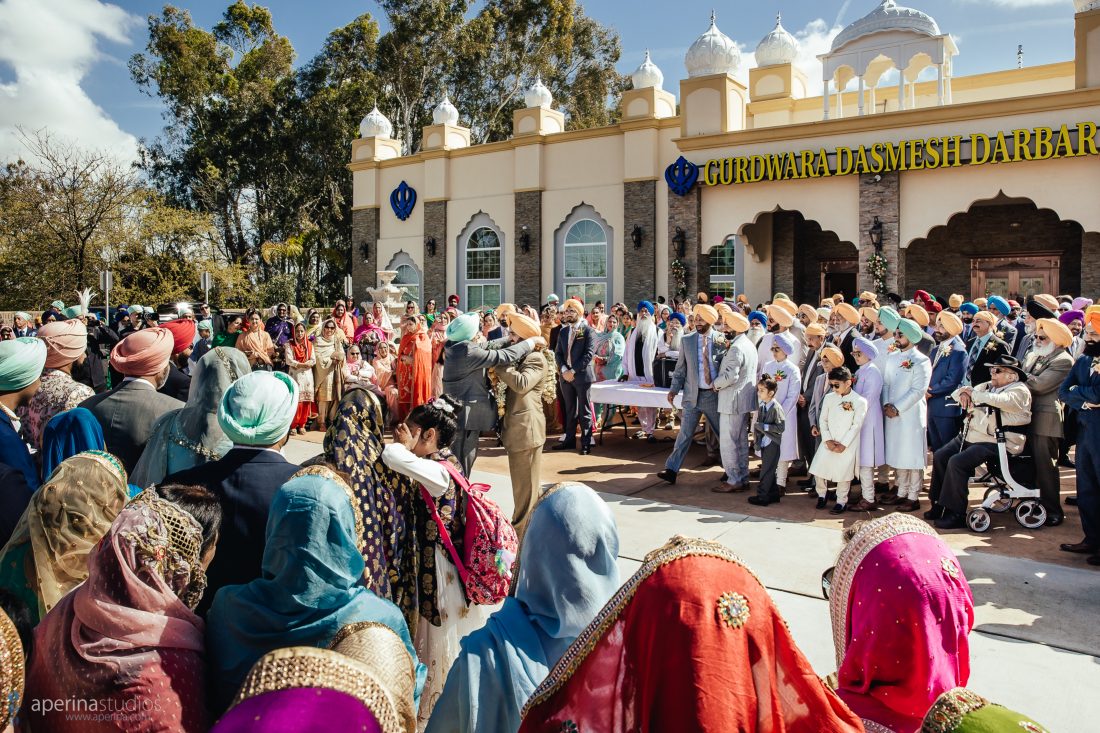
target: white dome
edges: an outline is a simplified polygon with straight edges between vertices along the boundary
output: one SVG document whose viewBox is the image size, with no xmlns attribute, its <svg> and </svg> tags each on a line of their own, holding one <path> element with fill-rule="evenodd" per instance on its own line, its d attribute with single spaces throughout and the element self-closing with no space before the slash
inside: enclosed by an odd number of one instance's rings
<svg viewBox="0 0 1100 733">
<path fill-rule="evenodd" d="M 551 107 L 552 97 L 550 90 L 544 85 L 539 74 L 533 85 L 529 88 L 525 94 L 525 103 L 527 108 L 533 108 L 540 107 L 548 109 Z"/>
<path fill-rule="evenodd" d="M 836 51 L 849 42 L 874 33 L 893 30 L 904 30 L 931 36 L 940 36 L 940 30 L 935 20 L 930 16 L 918 10 L 897 5 L 895 0 L 882 0 L 881 4 L 870 13 L 849 25 L 834 39 L 830 50 Z"/>
<path fill-rule="evenodd" d="M 737 71 L 740 64 L 740 52 L 734 42 L 717 28 L 714 14 L 712 11 L 710 28 L 692 44 L 684 58 L 689 77 L 696 77 L 723 73 L 734 75 Z"/>
<path fill-rule="evenodd" d="M 761 40 L 756 49 L 755 54 L 756 63 L 759 67 L 793 63 L 797 57 L 799 49 L 798 41 L 781 25 L 781 16 L 777 15 L 775 28 Z"/>
<path fill-rule="evenodd" d="M 647 48 L 644 60 L 635 72 L 631 75 L 633 88 L 636 89 L 651 88 L 662 89 L 663 81 L 663 74 L 659 68 L 651 61 L 650 53 Z"/>
<path fill-rule="evenodd" d="M 433 111 L 433 123 L 437 125 L 443 124 L 452 125 L 458 125 L 459 113 L 455 106 L 450 102 L 449 98 L 445 93 L 444 97 Z"/>
<path fill-rule="evenodd" d="M 362 138 L 375 137 L 380 137 L 391 138 L 393 129 L 391 122 L 375 107 L 363 119 L 360 124 L 360 133 Z"/>
<path fill-rule="evenodd" d="M 1076 12 L 1079 13 L 1100 9 L 1100 0 L 1075 0 Z"/>
</svg>

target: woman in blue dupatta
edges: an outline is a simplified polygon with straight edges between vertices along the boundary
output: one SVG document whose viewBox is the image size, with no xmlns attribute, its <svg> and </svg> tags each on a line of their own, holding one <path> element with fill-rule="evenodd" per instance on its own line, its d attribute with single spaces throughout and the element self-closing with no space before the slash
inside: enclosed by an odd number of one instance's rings
<svg viewBox="0 0 1100 733">
<path fill-rule="evenodd" d="M 617 559 L 619 542 L 615 521 L 605 502 L 589 487 L 574 482 L 551 486 L 533 511 L 523 541 L 514 593 L 483 627 L 462 639 L 462 652 L 450 670 L 443 693 L 434 708 L 426 733 L 515 733 L 521 725 L 523 705 L 579 634 L 620 587 Z"/>
<path fill-rule="evenodd" d="M 60 464 L 69 458 L 87 451 L 105 451 L 105 440 L 101 425 L 92 413 L 84 408 L 78 407 L 59 413 L 49 420 L 43 432 L 42 463 L 42 479 L 48 478 Z"/>
<path fill-rule="evenodd" d="M 207 648 L 209 653 L 212 705 L 216 714 L 226 710 L 251 668 L 262 656 L 275 649 L 293 646 L 327 647 L 344 625 L 365 621 L 381 623 L 399 634 L 413 660 L 416 656 L 409 631 L 399 608 L 358 584 L 365 570 L 361 549 L 362 523 L 354 510 L 351 488 L 330 467 L 314 466 L 301 470 L 278 490 L 273 500 L 267 525 L 261 577 L 243 585 L 228 586 L 219 590 L 207 615 Z M 417 664 L 416 703 L 423 685 L 426 668 Z"/>
</svg>

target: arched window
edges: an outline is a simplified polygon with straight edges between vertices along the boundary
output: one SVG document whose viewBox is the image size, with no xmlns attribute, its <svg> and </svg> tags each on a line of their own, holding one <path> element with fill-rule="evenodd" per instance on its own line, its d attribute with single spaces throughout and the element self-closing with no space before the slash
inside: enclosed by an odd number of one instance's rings
<svg viewBox="0 0 1100 733">
<path fill-rule="evenodd" d="M 735 251 L 736 237 L 730 236 L 722 244 L 712 248 L 709 253 L 709 282 L 708 291 L 711 296 L 720 295 L 726 299 L 731 299 L 736 296 L 735 272 Z"/>
<path fill-rule="evenodd" d="M 556 288 L 563 298 L 578 297 L 589 307 L 597 301 L 609 302 L 611 298 L 611 252 L 612 232 L 607 224 L 591 206 L 583 204 L 573 210 L 556 234 Z"/>
<path fill-rule="evenodd" d="M 401 299 L 404 302 L 410 300 L 416 302 L 419 306 L 420 300 L 420 286 L 419 275 L 411 265 L 401 264 L 396 268 L 398 273 L 392 282 L 395 286 L 400 288 L 403 292 Z"/>
<path fill-rule="evenodd" d="M 482 306 L 494 307 L 500 304 L 502 297 L 502 247 L 500 238 L 495 230 L 485 225 L 474 230 L 466 240 L 463 247 L 465 296 L 463 307 L 470 311 Z"/>
</svg>

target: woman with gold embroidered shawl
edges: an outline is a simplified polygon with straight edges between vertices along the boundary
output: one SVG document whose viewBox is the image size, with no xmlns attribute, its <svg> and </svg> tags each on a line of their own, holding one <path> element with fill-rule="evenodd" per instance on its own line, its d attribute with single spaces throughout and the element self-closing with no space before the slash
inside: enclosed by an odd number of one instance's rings
<svg viewBox="0 0 1100 733">
<path fill-rule="evenodd" d="M 0 554 L 0 586 L 18 596 L 26 605 L 35 624 L 68 593 L 88 577 L 88 556 L 92 549 L 109 530 L 113 521 L 129 499 L 125 469 L 116 457 L 102 451 L 86 451 L 63 461 L 33 495 L 11 538 Z"/>
<path fill-rule="evenodd" d="M 104 715 L 77 715 L 63 706 L 24 706 L 23 713 L 31 730 L 58 733 L 88 733 L 170 731 L 201 733 L 207 730 L 203 622 L 193 611 L 205 588 L 205 567 L 213 553 L 216 528 L 207 536 L 199 522 L 181 507 L 146 490 L 119 513 L 107 534 L 88 556 L 88 580 L 63 598 L 36 628 L 33 655 L 27 670 L 26 699 L 95 701 Z"/>
<path fill-rule="evenodd" d="M 240 377 L 252 371 L 244 354 L 236 348 L 215 347 L 194 364 L 187 402 L 184 407 L 164 414 L 153 425 L 151 436 L 131 476 L 131 481 L 141 489 L 158 484 L 167 476 L 223 457 L 234 446 L 218 423 L 217 414 L 224 392 Z"/>
<path fill-rule="evenodd" d="M 615 595 L 573 643 L 524 707 L 521 733 L 669 731 L 684 733 L 719 731 L 757 731 L 761 733 L 854 733 L 864 730 L 857 716 L 815 675 L 763 585 L 731 551 L 717 543 L 678 537 L 648 555 L 639 571 Z"/>
<path fill-rule="evenodd" d="M 970 672 L 968 636 L 974 624 L 974 604 L 970 588 L 953 552 L 926 523 L 904 514 L 891 514 L 856 527 L 853 537 L 841 551 L 833 575 L 829 596 L 837 664 L 837 693 L 863 720 L 868 729 L 875 732 L 912 733 L 920 730 L 924 716 L 942 692 L 966 685 Z"/>
</svg>

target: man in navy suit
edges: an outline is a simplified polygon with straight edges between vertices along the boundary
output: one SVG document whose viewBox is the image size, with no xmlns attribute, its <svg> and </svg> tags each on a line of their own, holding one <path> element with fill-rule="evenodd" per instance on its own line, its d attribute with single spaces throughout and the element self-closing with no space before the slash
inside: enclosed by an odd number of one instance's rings
<svg viewBox="0 0 1100 733">
<path fill-rule="evenodd" d="M 560 369 L 559 383 L 562 392 L 565 435 L 564 440 L 554 445 L 552 450 L 574 449 L 578 420 L 581 428 L 581 441 L 580 454 L 585 455 L 591 452 L 593 420 L 593 411 L 589 395 L 589 389 L 595 378 L 592 362 L 595 344 L 592 332 L 583 319 L 584 312 L 582 303 L 574 298 L 568 298 L 563 306 L 562 325 L 555 348 L 555 356 Z"/>
<path fill-rule="evenodd" d="M 290 426 L 297 409 L 298 389 L 290 377 L 280 372 L 253 372 L 238 379 L 228 390 L 218 411 L 219 425 L 235 445 L 222 459 L 167 476 L 163 483 L 204 486 L 218 496 L 222 505 L 223 516 L 215 557 L 207 572 L 208 585 L 198 609 L 203 615 L 209 607 L 217 590 L 223 586 L 247 583 L 260 576 L 270 505 L 276 492 L 300 468 L 284 459 L 281 450 L 288 440 Z"/>
<path fill-rule="evenodd" d="M 931 450 L 935 452 L 955 438 L 961 426 L 962 411 L 958 404 L 949 403 L 949 396 L 961 385 L 967 370 L 967 350 L 960 337 L 963 327 L 961 319 L 949 311 L 941 311 L 937 316 L 933 337 L 938 345 L 932 357 L 932 373 L 928 391 L 928 439 Z"/>
<path fill-rule="evenodd" d="M 0 542 L 6 543 L 16 523 L 25 510 L 33 491 L 39 487 L 38 471 L 26 444 L 20 435 L 21 423 L 15 412 L 21 407 L 25 407 L 39 390 L 47 353 L 45 342 L 36 338 L 24 338 L 0 342 L 0 470 L 0 508 L 3 512 L 0 522 Z"/>
</svg>

